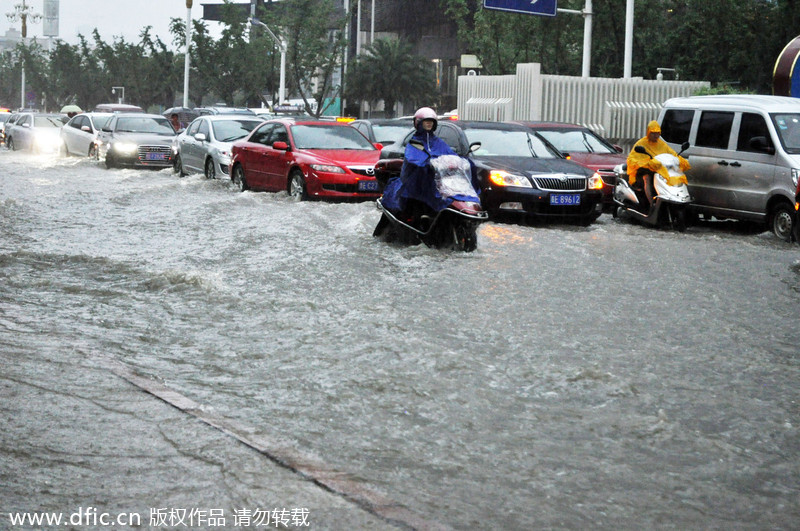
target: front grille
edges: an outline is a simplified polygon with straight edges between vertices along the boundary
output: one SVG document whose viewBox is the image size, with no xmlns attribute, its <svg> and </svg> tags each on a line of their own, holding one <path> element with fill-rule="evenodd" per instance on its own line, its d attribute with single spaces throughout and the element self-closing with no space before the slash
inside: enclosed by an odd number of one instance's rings
<svg viewBox="0 0 800 531">
<path fill-rule="evenodd" d="M 165 161 L 169 160 L 171 153 L 171 146 L 154 146 L 142 145 L 138 147 L 138 154 L 139 160 L 144 161 L 158 161 L 159 159 L 153 160 L 154 159 L 148 159 L 147 155 L 150 153 L 155 153 L 167 155 L 164 159 L 160 159 L 161 160 Z"/>
<path fill-rule="evenodd" d="M 548 191 L 582 191 L 586 189 L 587 183 L 587 179 L 584 177 L 573 176 L 553 177 L 538 177 L 534 176 L 533 179 L 536 186 L 540 189 Z"/>
<path fill-rule="evenodd" d="M 352 172 L 359 175 L 367 176 L 371 177 L 375 175 L 375 171 L 374 166 L 348 166 L 348 169 Z"/>
</svg>

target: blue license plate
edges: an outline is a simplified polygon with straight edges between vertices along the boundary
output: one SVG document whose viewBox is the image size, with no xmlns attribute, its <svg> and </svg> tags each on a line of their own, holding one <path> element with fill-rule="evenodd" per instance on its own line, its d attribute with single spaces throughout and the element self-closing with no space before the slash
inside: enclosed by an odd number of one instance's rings
<svg viewBox="0 0 800 531">
<path fill-rule="evenodd" d="M 163 153 L 146 153 L 145 156 L 145 160 L 149 160 L 158 161 L 167 160 L 168 156 L 167 154 Z"/>
<path fill-rule="evenodd" d="M 580 205 L 580 201 L 581 197 L 580 194 L 573 194 L 551 193 L 549 197 L 550 199 L 550 205 L 559 206 L 571 206 Z"/>
<path fill-rule="evenodd" d="M 358 191 L 363 192 L 378 191 L 378 182 L 375 180 L 368 181 L 358 181 Z"/>
</svg>

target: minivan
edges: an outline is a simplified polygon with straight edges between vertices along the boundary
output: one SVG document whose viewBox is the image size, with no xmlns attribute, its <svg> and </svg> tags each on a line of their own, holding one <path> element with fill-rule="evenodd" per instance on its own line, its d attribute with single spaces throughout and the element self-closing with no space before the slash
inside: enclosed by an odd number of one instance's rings
<svg viewBox="0 0 800 531">
<path fill-rule="evenodd" d="M 687 140 L 691 147 L 683 153 L 692 165 L 686 174 L 693 199 L 692 212 L 721 219 L 735 219 L 762 222 L 780 238 L 790 240 L 792 236 L 794 198 L 800 172 L 800 98 L 758 95 L 715 95 L 671 99 L 666 101 L 659 116 L 663 139 L 677 150 Z"/>
</svg>

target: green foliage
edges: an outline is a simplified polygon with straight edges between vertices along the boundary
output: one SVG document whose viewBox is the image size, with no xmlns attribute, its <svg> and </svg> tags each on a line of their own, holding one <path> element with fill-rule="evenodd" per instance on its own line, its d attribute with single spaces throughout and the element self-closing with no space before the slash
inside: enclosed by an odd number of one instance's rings
<svg viewBox="0 0 800 531">
<path fill-rule="evenodd" d="M 379 39 L 367 48 L 350 66 L 347 81 L 347 99 L 368 102 L 372 105 L 383 99 L 387 117 L 393 117 L 395 104 L 399 102 L 407 103 L 413 107 L 423 105 L 434 105 L 437 98 L 433 64 L 428 60 L 413 54 L 413 45 L 399 41 Z"/>
</svg>

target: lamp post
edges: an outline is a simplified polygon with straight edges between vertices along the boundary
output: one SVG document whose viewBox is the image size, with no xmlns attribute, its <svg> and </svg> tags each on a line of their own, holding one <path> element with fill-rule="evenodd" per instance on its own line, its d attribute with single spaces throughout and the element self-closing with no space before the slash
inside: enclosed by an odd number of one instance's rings
<svg viewBox="0 0 800 531">
<path fill-rule="evenodd" d="M 119 90 L 121 94 L 118 100 L 119 105 L 124 103 L 124 95 L 125 87 L 123 86 L 113 86 L 112 89 L 112 94 L 116 94 L 116 91 Z"/>
<path fill-rule="evenodd" d="M 285 93 L 285 76 L 286 64 L 287 42 L 282 38 L 278 38 L 270 29 L 267 25 L 254 17 L 248 19 L 251 24 L 260 26 L 264 28 L 277 45 L 281 54 L 280 77 L 279 85 L 278 104 L 283 104 Z"/>
<path fill-rule="evenodd" d="M 189 80 L 190 64 L 191 31 L 191 16 L 192 0 L 186 0 L 187 13 L 186 24 L 186 32 L 185 39 L 186 43 L 185 52 L 184 79 L 183 102 L 183 107 L 188 107 Z"/>
<path fill-rule="evenodd" d="M 33 23 L 37 23 L 43 16 L 38 13 L 34 13 L 32 8 L 26 4 L 26 0 L 22 0 L 21 3 L 15 5 L 13 12 L 6 14 L 10 22 L 15 22 L 21 19 L 22 27 L 21 33 L 23 45 L 27 34 L 27 23 L 29 19 Z M 21 61 L 21 108 L 25 108 L 25 76 L 24 57 Z"/>
</svg>

